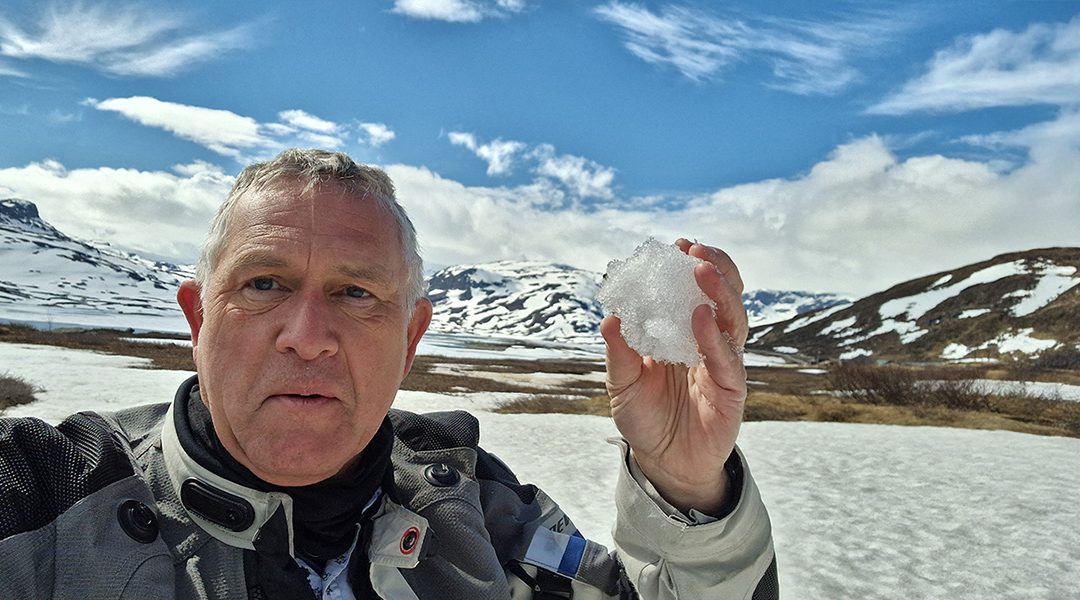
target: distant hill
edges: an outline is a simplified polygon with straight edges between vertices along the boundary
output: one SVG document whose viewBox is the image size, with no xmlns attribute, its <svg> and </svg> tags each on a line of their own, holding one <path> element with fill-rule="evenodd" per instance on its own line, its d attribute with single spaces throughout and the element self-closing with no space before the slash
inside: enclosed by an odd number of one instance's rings
<svg viewBox="0 0 1080 600">
<path fill-rule="evenodd" d="M 564 265 L 533 261 L 503 261 L 483 264 L 453 266 L 434 273 L 429 280 L 429 296 L 434 304 L 433 328 L 438 331 L 457 333 L 481 332 L 558 341 L 595 340 L 603 313 L 596 297 L 602 278 L 601 274 Z M 773 322 L 821 308 L 850 303 L 850 299 L 834 294 L 768 290 L 757 290 L 743 295 L 752 324 Z"/>
<path fill-rule="evenodd" d="M 184 320 L 175 300 L 176 290 L 180 282 L 193 275 L 193 268 L 165 262 L 150 261 L 105 245 L 78 240 L 65 235 L 40 218 L 36 205 L 28 201 L 11 198 L 0 200 L 0 317 L 123 328 L 129 327 L 174 330 L 183 327 Z"/>
<path fill-rule="evenodd" d="M 42 220 L 34 203 L 16 199 L 0 200 L 0 318 L 124 328 L 128 327 L 183 331 L 186 325 L 174 299 L 179 282 L 193 275 L 194 267 L 151 261 L 103 244 L 73 239 Z M 602 312 L 595 298 L 603 275 L 563 265 L 537 261 L 506 261 L 482 264 L 452 266 L 434 273 L 429 280 L 430 297 L 436 307 L 432 326 L 436 331 L 522 337 L 551 341 L 595 341 Z M 752 324 L 784 320 L 812 310 L 850 302 L 849 298 L 828 294 L 758 289 L 743 296 Z"/>
<path fill-rule="evenodd" d="M 750 325 L 755 326 L 787 320 L 800 315 L 838 306 L 848 305 L 853 301 L 852 297 L 831 293 L 818 293 L 798 291 L 766 290 L 749 291 L 743 294 L 743 304 L 747 309 Z"/>
<path fill-rule="evenodd" d="M 817 311 L 771 325 L 754 328 L 751 334 L 752 348 L 802 354 L 814 358 L 867 358 L 886 360 L 980 360 L 1013 355 L 1034 355 L 1046 350 L 1080 343 L 1080 248 L 1046 248 L 1000 255 L 989 260 L 907 281 L 847 305 Z"/>
<path fill-rule="evenodd" d="M 600 305 L 595 299 L 600 279 L 598 274 L 563 265 L 531 261 L 503 261 L 476 265 L 453 266 L 434 273 L 428 281 L 429 296 L 435 307 L 432 326 L 435 330 L 452 333 L 487 333 L 562 341 L 572 341 L 583 338 L 595 338 L 602 315 Z"/>
</svg>

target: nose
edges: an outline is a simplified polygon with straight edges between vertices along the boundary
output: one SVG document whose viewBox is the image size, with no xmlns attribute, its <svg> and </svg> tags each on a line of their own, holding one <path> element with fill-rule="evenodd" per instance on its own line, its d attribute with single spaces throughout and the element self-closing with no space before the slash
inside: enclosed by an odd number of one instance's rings
<svg viewBox="0 0 1080 600">
<path fill-rule="evenodd" d="M 315 290 L 296 294 L 288 300 L 288 310 L 283 313 L 285 320 L 276 339 L 276 349 L 281 353 L 295 352 L 298 357 L 308 361 L 335 355 L 338 350 L 338 338 L 332 322 L 332 309 L 327 298 L 321 293 Z"/>
</svg>

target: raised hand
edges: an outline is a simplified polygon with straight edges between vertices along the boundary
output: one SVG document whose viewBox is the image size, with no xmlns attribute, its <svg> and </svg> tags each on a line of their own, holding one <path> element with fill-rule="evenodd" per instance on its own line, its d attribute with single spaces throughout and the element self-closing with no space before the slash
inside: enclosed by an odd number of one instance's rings
<svg viewBox="0 0 1080 600">
<path fill-rule="evenodd" d="M 685 512 L 692 508 L 707 514 L 714 513 L 723 505 L 727 492 L 727 477 L 723 466 L 733 449 L 742 419 L 747 387 L 741 352 L 748 330 L 747 316 L 741 300 L 743 284 L 737 268 L 728 255 L 719 249 L 680 239 L 675 243 L 682 251 L 703 261 L 695 267 L 694 275 L 699 287 L 716 305 L 715 313 L 708 305 L 697 306 L 692 316 L 692 329 L 703 361 L 692 369 L 680 364 L 665 364 L 641 356 L 626 344 L 619 331 L 620 320 L 612 315 L 601 321 L 601 333 L 606 343 L 607 385 L 614 422 L 627 441 L 642 472 L 670 504 Z"/>
</svg>

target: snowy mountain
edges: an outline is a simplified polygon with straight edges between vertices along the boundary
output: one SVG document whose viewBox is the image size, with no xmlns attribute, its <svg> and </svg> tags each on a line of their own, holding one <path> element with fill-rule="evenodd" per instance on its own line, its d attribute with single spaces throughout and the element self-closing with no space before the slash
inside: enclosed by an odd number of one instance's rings
<svg viewBox="0 0 1080 600">
<path fill-rule="evenodd" d="M 193 274 L 193 269 L 163 262 L 153 262 L 102 244 L 85 242 L 68 237 L 40 218 L 36 207 L 32 202 L 8 198 L 0 201 L 0 315 L 9 319 L 127 328 L 184 330 L 184 320 L 175 301 L 176 290 L 180 282 Z"/>
<path fill-rule="evenodd" d="M 531 261 L 502 261 L 475 265 L 453 266 L 436 272 L 429 279 L 429 296 L 435 307 L 432 326 L 436 331 L 451 333 L 487 333 L 538 338 L 555 341 L 595 340 L 603 311 L 595 298 L 601 278 L 598 274 L 563 265 Z"/>
<path fill-rule="evenodd" d="M 1035 355 L 1044 351 L 1080 342 L 1080 248 L 1046 248 L 1002 255 L 982 262 L 908 281 L 853 303 L 825 309 L 769 326 L 755 328 L 750 336 L 755 348 L 802 354 L 814 357 L 851 359 L 858 358 L 917 360 L 985 360 L 1010 355 Z"/>
<path fill-rule="evenodd" d="M 743 303 L 748 313 L 750 326 L 756 326 L 788 320 L 803 314 L 842 305 L 849 305 L 854 298 L 832 293 L 818 293 L 798 291 L 766 290 L 747 291 L 743 296 Z"/>
<path fill-rule="evenodd" d="M 521 336 L 556 341 L 595 341 L 603 312 L 596 298 L 603 275 L 568 266 L 534 261 L 503 261 L 483 264 L 454 266 L 436 272 L 429 280 L 429 295 L 435 306 L 432 326 L 437 331 L 452 333 L 487 333 L 512 336 Z M 812 310 L 850 303 L 850 299 L 838 295 L 788 291 L 762 290 L 745 293 L 744 299 L 752 324 L 763 324 L 787 319 Z"/>
<path fill-rule="evenodd" d="M 185 331 L 186 325 L 174 299 L 180 281 L 193 275 L 193 267 L 150 261 L 104 244 L 72 239 L 41 219 L 33 202 L 8 198 L 0 201 L 0 317 L 17 320 L 107 327 Z M 507 261 L 483 264 L 454 266 L 436 272 L 429 280 L 429 295 L 435 306 L 433 330 L 441 333 L 509 336 L 551 342 L 596 342 L 602 311 L 595 298 L 603 275 L 564 265 L 535 261 Z M 763 290 L 748 293 L 743 297 L 753 324 L 785 320 L 801 313 L 850 301 L 832 294 Z"/>
</svg>

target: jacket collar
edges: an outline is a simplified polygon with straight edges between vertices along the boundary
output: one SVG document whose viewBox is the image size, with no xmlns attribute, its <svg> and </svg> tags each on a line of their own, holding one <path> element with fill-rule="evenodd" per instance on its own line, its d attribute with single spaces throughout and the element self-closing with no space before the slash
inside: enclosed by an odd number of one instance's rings
<svg viewBox="0 0 1080 600">
<path fill-rule="evenodd" d="M 292 499 L 287 493 L 263 492 L 246 487 L 219 476 L 198 464 L 182 447 L 176 428 L 175 402 L 166 413 L 161 440 L 163 457 L 173 491 L 194 523 L 218 540 L 232 547 L 255 550 L 254 542 L 263 527 L 267 526 L 278 511 L 282 510 L 288 533 L 288 552 L 295 557 L 293 534 L 293 510 Z"/>
</svg>

